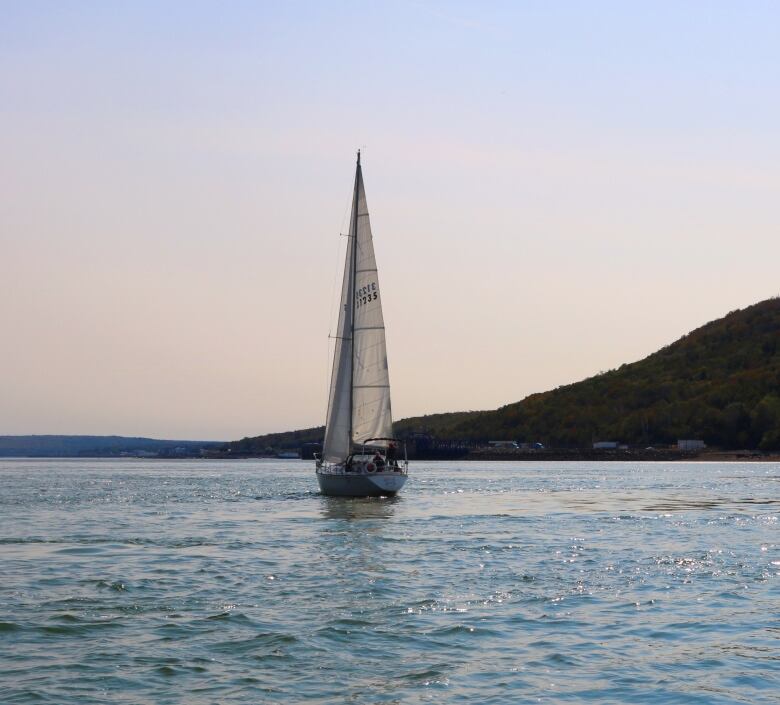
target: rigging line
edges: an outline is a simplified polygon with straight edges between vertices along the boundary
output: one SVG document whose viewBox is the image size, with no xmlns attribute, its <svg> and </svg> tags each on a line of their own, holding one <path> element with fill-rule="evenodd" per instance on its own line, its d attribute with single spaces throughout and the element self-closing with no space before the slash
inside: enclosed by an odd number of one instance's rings
<svg viewBox="0 0 780 705">
<path fill-rule="evenodd" d="M 337 307 L 336 304 L 336 297 L 335 297 L 339 271 L 339 263 L 342 258 L 342 233 L 340 232 L 339 242 L 336 251 L 336 264 L 333 270 L 334 271 L 330 298 L 331 304 L 329 316 L 329 334 L 333 327 L 334 312 Z M 341 298 L 339 295 L 339 303 Z"/>
<path fill-rule="evenodd" d="M 348 216 L 350 215 L 352 208 L 352 200 L 351 198 L 346 201 L 340 229 L 340 233 L 344 234 L 343 233 L 348 220 Z"/>
<path fill-rule="evenodd" d="M 342 241 L 349 243 L 349 239 L 344 240 L 343 233 L 347 218 L 352 206 L 352 198 L 346 202 L 339 232 L 338 244 L 336 250 L 336 264 L 333 270 L 333 277 L 330 301 L 331 303 L 329 317 L 328 339 L 326 343 L 326 368 L 324 377 L 325 383 L 325 393 L 326 403 L 325 418 L 327 422 L 327 416 L 330 405 L 330 391 L 332 366 L 330 348 L 330 341 L 331 337 L 339 338 L 336 336 L 331 336 L 333 325 L 334 314 L 336 307 L 336 297 L 335 297 L 339 271 L 339 263 L 342 258 Z M 335 344 L 333 354 L 335 355 Z M 339 295 L 339 304 L 341 298 Z"/>
<path fill-rule="evenodd" d="M 337 259 L 334 270 L 330 300 L 331 304 L 329 314 L 329 328 L 328 330 L 329 336 L 333 326 L 334 311 L 336 307 L 335 299 L 336 287 L 338 276 L 338 263 L 341 258 L 341 240 L 339 240 L 339 244 L 336 255 Z"/>
<path fill-rule="evenodd" d="M 350 198 L 346 201 L 339 232 L 339 243 L 337 249 L 337 256 L 336 265 L 334 268 L 334 275 L 331 296 L 331 308 L 329 320 L 329 334 L 333 327 L 334 309 L 336 307 L 335 290 L 339 272 L 340 271 L 339 264 L 342 259 L 342 249 L 341 244 L 344 237 L 348 243 L 352 233 L 345 234 L 345 227 L 347 224 L 350 213 L 353 207 L 352 198 Z"/>
<path fill-rule="evenodd" d="M 326 400 L 325 419 L 327 425 L 327 419 L 330 406 L 330 369 L 331 365 L 330 346 L 330 340 L 328 339 L 325 348 L 325 372 L 324 379 L 326 380 L 325 385 L 325 393 L 324 395 Z M 324 433 L 323 436 L 323 448 L 320 450 L 324 450 Z"/>
<path fill-rule="evenodd" d="M 335 297 L 338 274 L 338 263 L 341 258 L 341 238 L 339 238 L 339 243 L 337 248 L 337 259 L 333 277 L 331 293 L 331 303 L 329 315 L 329 321 L 328 338 L 325 345 L 326 357 L 326 365 L 324 378 L 325 382 L 325 392 L 324 396 L 326 400 L 325 419 L 327 424 L 327 418 L 331 400 L 331 379 L 330 381 L 331 370 L 330 333 L 332 329 L 333 325 L 334 312 L 336 308 Z M 335 357 L 335 344 L 333 354 Z"/>
</svg>

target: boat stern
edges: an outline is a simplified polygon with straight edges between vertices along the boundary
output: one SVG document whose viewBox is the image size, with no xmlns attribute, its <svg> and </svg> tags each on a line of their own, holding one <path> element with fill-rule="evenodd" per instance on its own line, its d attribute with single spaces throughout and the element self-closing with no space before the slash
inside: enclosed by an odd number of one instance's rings
<svg viewBox="0 0 780 705">
<path fill-rule="evenodd" d="M 407 475 L 399 472 L 376 473 L 370 474 L 343 472 L 344 473 L 324 472 L 318 470 L 316 474 L 321 493 L 328 496 L 359 497 L 366 497 L 393 496 L 399 492 L 407 480 Z"/>
</svg>

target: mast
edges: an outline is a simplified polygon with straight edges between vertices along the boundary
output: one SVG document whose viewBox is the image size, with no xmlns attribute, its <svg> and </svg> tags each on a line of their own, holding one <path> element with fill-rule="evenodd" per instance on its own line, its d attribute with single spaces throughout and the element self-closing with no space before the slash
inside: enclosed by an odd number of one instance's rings
<svg viewBox="0 0 780 705">
<path fill-rule="evenodd" d="M 354 353 L 355 349 L 354 331 L 355 323 L 355 296 L 356 274 L 357 250 L 359 182 L 361 168 L 360 163 L 360 151 L 358 149 L 353 204 L 353 231 L 351 235 L 353 239 L 352 246 L 352 255 L 350 264 L 352 285 L 350 293 L 351 299 L 350 344 L 350 357 L 352 362 L 350 366 L 351 379 L 350 386 L 348 452 L 351 452 L 353 431 L 354 397 L 355 359 Z"/>
</svg>

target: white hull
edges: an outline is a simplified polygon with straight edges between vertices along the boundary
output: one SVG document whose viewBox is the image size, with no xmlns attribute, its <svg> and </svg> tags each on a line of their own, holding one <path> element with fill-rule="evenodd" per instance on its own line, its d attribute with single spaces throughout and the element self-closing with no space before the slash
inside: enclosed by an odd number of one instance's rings
<svg viewBox="0 0 780 705">
<path fill-rule="evenodd" d="M 393 496 L 399 492 L 407 480 L 407 475 L 399 471 L 384 471 L 371 473 L 353 472 L 346 471 L 340 466 L 333 466 L 324 469 L 318 468 L 316 473 L 320 489 L 323 494 L 329 496 L 357 497 L 378 496 Z"/>
</svg>

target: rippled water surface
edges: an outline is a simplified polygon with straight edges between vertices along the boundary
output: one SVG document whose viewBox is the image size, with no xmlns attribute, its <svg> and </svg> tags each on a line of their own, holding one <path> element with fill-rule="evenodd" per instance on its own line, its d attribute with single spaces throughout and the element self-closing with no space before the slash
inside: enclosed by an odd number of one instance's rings
<svg viewBox="0 0 780 705">
<path fill-rule="evenodd" d="M 317 494 L 312 464 L 301 461 L 152 461 L 0 460 L 0 700 L 4 703 L 397 703 L 778 703 L 780 687 L 780 543 L 778 539 L 780 464 L 417 463 L 400 498 L 364 500 L 325 498 Z"/>
</svg>

